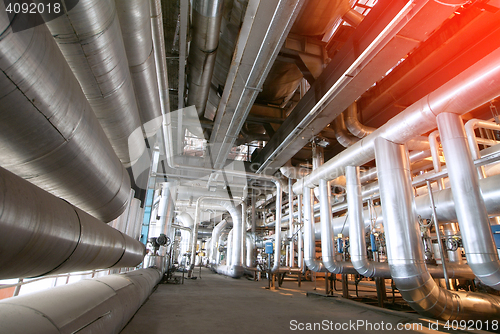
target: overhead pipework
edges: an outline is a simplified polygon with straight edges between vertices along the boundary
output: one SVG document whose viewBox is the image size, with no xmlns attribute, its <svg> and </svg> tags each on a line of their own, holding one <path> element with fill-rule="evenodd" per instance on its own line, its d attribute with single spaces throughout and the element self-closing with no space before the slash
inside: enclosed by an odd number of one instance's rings
<svg viewBox="0 0 500 334">
<path fill-rule="evenodd" d="M 139 159 L 146 147 L 143 139 L 141 122 L 126 53 L 114 0 L 80 0 L 76 6 L 69 11 L 63 6 L 65 14 L 53 20 L 47 20 L 46 24 L 79 82 L 89 102 L 117 155 L 125 166 L 129 167 Z"/>
<path fill-rule="evenodd" d="M 192 39 L 188 59 L 188 80 L 187 78 L 188 89 L 187 106 L 194 105 L 200 118 L 204 117 L 216 57 L 217 50 L 219 45 L 219 38 L 221 25 L 222 15 L 223 0 L 196 0 L 193 2 L 192 33 Z"/>
<path fill-rule="evenodd" d="M 162 124 L 160 100 L 153 44 L 152 31 L 150 0 L 141 0 L 139 1 L 115 1 L 126 53 L 130 70 L 133 85 L 138 106 L 139 114 L 145 138 L 149 138 L 156 134 Z"/>
<path fill-rule="evenodd" d="M 0 15 L 0 67 L 2 71 L 0 79 L 0 86 L 3 93 L 0 99 L 0 162 L 1 166 L 49 192 L 65 200 L 105 222 L 109 222 L 117 217 L 125 210 L 130 190 L 130 178 L 115 153 L 82 91 L 78 82 L 45 24 L 19 33 L 13 33 L 6 15 Z M 5 11 L 3 2 L 0 10 Z M 20 17 L 16 16 L 13 22 Z"/>
</svg>

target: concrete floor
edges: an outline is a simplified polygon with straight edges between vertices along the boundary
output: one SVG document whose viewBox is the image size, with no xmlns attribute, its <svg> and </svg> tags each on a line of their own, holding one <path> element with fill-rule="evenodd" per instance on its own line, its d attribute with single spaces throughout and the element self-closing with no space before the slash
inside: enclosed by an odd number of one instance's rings
<svg viewBox="0 0 500 334">
<path fill-rule="evenodd" d="M 403 330 L 408 333 L 425 333 L 454 332 L 443 329 L 430 331 L 429 324 L 435 326 L 436 321 L 429 321 L 416 314 L 386 310 L 337 297 L 306 296 L 307 291 L 314 291 L 315 282 L 303 282 L 302 287 L 298 289 L 297 282 L 285 281 L 279 290 L 266 290 L 267 280 L 254 281 L 244 278 L 234 279 L 215 274 L 206 269 L 202 269 L 201 278 L 194 280 L 186 279 L 183 284 L 160 284 L 154 292 L 121 333 L 125 334 L 140 333 L 156 334 L 165 333 L 239 333 L 285 333 L 308 329 L 308 323 L 312 330 L 315 322 L 320 324 L 315 326 L 318 331 L 353 332 L 360 333 L 389 332 L 388 325 L 396 332 L 398 324 L 407 326 L 416 330 Z M 317 281 L 317 292 L 324 293 L 324 282 Z M 481 331 L 471 331 L 478 334 Z M 200 275 L 197 268 L 196 275 Z"/>
</svg>

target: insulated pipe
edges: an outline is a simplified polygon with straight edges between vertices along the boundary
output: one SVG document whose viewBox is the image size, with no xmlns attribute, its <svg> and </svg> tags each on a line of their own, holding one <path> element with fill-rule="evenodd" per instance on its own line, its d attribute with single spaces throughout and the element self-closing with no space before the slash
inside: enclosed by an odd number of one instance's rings
<svg viewBox="0 0 500 334">
<path fill-rule="evenodd" d="M 248 234 L 246 236 L 246 244 L 245 242 L 246 248 L 246 261 L 245 265 L 247 268 L 252 267 L 253 267 L 254 261 L 254 254 L 253 256 L 254 250 L 254 239 L 252 235 Z"/>
<path fill-rule="evenodd" d="M 359 274 L 368 277 L 378 277 L 391 278 L 388 264 L 368 260 L 367 253 L 365 235 L 365 222 L 363 218 L 363 207 L 362 203 L 359 167 L 349 166 L 346 169 L 346 179 L 348 208 L 350 252 L 352 264 Z"/>
<path fill-rule="evenodd" d="M 311 170 L 306 168 L 295 167 L 292 165 L 290 159 L 284 166 L 280 167 L 280 172 L 287 178 L 296 179 L 300 179 L 307 175 L 311 172 Z"/>
<path fill-rule="evenodd" d="M 115 0 L 116 8 L 118 15 L 132 81 L 139 110 L 139 114 L 145 137 L 152 137 L 158 130 L 162 123 L 160 102 L 154 53 L 152 35 L 150 4 L 150 0 L 130 1 Z"/>
<path fill-rule="evenodd" d="M 215 226 L 212 232 L 212 255 L 210 264 L 215 267 L 218 263 L 218 259 L 216 258 L 218 246 L 219 246 L 219 239 L 221 235 L 222 230 L 227 226 L 227 222 L 225 219 Z"/>
<path fill-rule="evenodd" d="M 478 142 L 474 130 L 478 127 L 499 131 L 500 131 L 500 125 L 493 122 L 489 122 L 477 119 L 470 119 L 465 125 L 465 130 L 467 137 L 469 148 L 471 152 L 472 158 L 475 160 L 481 158 L 480 149 L 479 151 Z M 487 177 L 483 166 L 477 168 L 479 177 L 481 179 Z"/>
<path fill-rule="evenodd" d="M 295 267 L 295 255 L 294 257 L 295 249 L 293 239 L 294 235 L 293 212 L 293 197 L 294 195 L 292 189 L 292 181 L 289 177 L 288 180 L 288 190 L 289 212 L 289 216 L 288 237 L 290 242 L 289 253 L 289 266 L 291 267 Z"/>
<path fill-rule="evenodd" d="M 437 135 L 438 137 L 439 131 L 435 130 L 428 136 L 430 147 L 432 157 L 433 165 L 434 170 L 436 173 L 441 171 L 441 162 L 439 152 L 439 144 L 437 140 Z M 443 178 L 441 178 L 437 181 L 438 185 L 440 191 L 441 190 L 445 188 L 445 186 Z"/>
<path fill-rule="evenodd" d="M 300 193 L 304 186 L 310 188 L 316 186 L 320 179 L 330 180 L 343 175 L 345 166 L 360 166 L 374 159 L 374 139 L 380 137 L 399 144 L 403 144 L 423 133 L 433 130 L 436 126 L 436 115 L 443 112 L 449 112 L 461 115 L 487 102 L 500 95 L 500 47 L 468 68 L 433 92 L 424 97 L 393 118 L 371 134 L 337 155 L 309 175 L 294 184 L 293 189 L 296 194 Z"/>
<path fill-rule="evenodd" d="M 233 243 L 234 228 L 229 231 L 227 239 L 226 258 L 226 264 L 225 268 L 227 271 L 227 268 L 232 266 L 233 262 L 233 258 L 232 249 L 234 248 Z"/>
<path fill-rule="evenodd" d="M 138 213 L 140 210 L 140 205 L 141 201 L 139 199 L 133 198 L 131 200 L 129 212 L 127 220 L 128 220 L 127 227 L 125 233 L 129 236 L 135 240 L 137 240 L 135 237 L 137 233 L 136 232 L 138 228 L 138 223 L 139 219 L 137 219 Z"/>
<path fill-rule="evenodd" d="M 467 145 L 467 140 L 461 117 L 457 114 L 447 113 L 442 113 L 437 116 L 438 126 L 445 155 L 451 188 L 465 251 L 469 266 L 482 283 L 500 291 L 500 262 L 492 232 L 488 215 L 479 185 L 479 178 L 469 149 Z"/>
<path fill-rule="evenodd" d="M 164 115 L 170 112 L 169 91 L 167 73 L 166 56 L 164 31 L 162 15 L 161 0 L 150 0 L 151 20 L 152 34 L 153 48 L 156 67 L 158 88 L 159 90 L 160 106 L 161 114 Z"/>
<path fill-rule="evenodd" d="M 194 105 L 200 118 L 203 117 L 208 97 L 219 41 L 220 29 L 222 18 L 222 12 L 223 0 L 193 0 L 192 38 L 188 60 L 188 98 L 187 100 L 188 106 Z"/>
<path fill-rule="evenodd" d="M 171 181 L 162 183 L 161 184 L 161 191 L 160 200 L 158 206 L 158 212 L 157 214 L 160 218 L 160 230 L 158 235 L 163 234 L 168 237 L 173 238 L 173 231 L 171 231 L 171 227 L 174 215 L 175 203 L 177 199 L 177 181 Z M 161 255 L 164 256 L 166 255 L 167 248 L 163 247 L 161 251 Z"/>
<path fill-rule="evenodd" d="M 355 136 L 359 138 L 363 138 L 367 136 L 376 130 L 376 128 L 366 126 L 359 122 L 358 116 L 357 103 L 353 102 L 348 108 L 344 118 L 347 129 Z"/>
<path fill-rule="evenodd" d="M 301 196 L 303 196 L 304 216 L 304 249 L 303 260 L 305 265 L 311 270 L 317 272 L 325 272 L 326 270 L 323 265 L 321 261 L 316 259 L 316 252 L 314 230 L 314 220 L 312 212 L 312 204 L 311 200 L 312 196 L 312 189 L 306 188 Z"/>
<path fill-rule="evenodd" d="M 375 143 L 375 151 L 381 189 L 381 198 L 383 210 L 385 217 L 385 230 L 388 260 L 392 278 L 401 294 L 411 307 L 422 315 L 444 320 L 467 320 L 492 319 L 497 318 L 500 313 L 500 298 L 492 295 L 476 293 L 451 292 L 438 286 L 429 273 L 425 265 L 419 227 L 416 217 L 415 206 L 411 183 L 411 175 L 407 152 L 403 145 L 396 144 L 382 138 L 376 138 Z"/>
<path fill-rule="evenodd" d="M 152 292 L 154 287 L 158 284 L 162 276 L 159 270 L 152 268 L 147 268 L 121 274 L 83 280 L 75 283 L 61 286 L 23 296 L 14 297 L 0 301 L 0 320 L 2 332 L 11 334 L 40 333 L 52 334 L 69 333 L 119 333 L 126 325 Z"/>
<path fill-rule="evenodd" d="M 8 170 L 53 194 L 66 200 L 104 222 L 110 222 L 125 211 L 130 189 L 130 180 L 128 174 L 119 161 L 82 91 L 78 82 L 45 25 L 41 25 L 19 33 L 13 33 L 6 15 L 0 15 L 0 92 L 0 165 Z M 5 13 L 4 3 L 0 3 L 0 12 Z M 13 18 L 14 23 L 22 17 L 18 15 Z"/>
<path fill-rule="evenodd" d="M 359 139 L 360 138 L 354 136 L 347 131 L 346 126 L 344 120 L 344 113 L 340 113 L 337 117 L 334 122 L 334 126 L 335 134 L 337 140 L 341 145 L 345 147 L 349 147 L 356 143 Z"/>
<path fill-rule="evenodd" d="M 46 20 L 46 24 L 79 82 L 81 87 L 116 153 L 124 165 L 128 167 L 132 165 L 140 158 L 146 147 L 143 139 L 140 119 L 119 22 L 114 0 L 80 0 L 75 7 L 68 11 L 67 6 L 61 6 L 65 14 L 53 20 Z"/>
<path fill-rule="evenodd" d="M 303 229 L 302 208 L 302 195 L 298 195 L 298 221 L 297 219 L 298 225 L 298 238 L 297 242 L 298 254 L 298 267 L 300 268 L 304 268 L 304 260 L 303 249 L 304 245 L 303 244 Z"/>
<path fill-rule="evenodd" d="M 0 279 L 29 277 L 102 268 L 134 267 L 142 261 L 145 254 L 145 249 L 143 244 L 107 225 L 65 201 L 54 196 L 0 167 L 0 237 Z"/>
</svg>

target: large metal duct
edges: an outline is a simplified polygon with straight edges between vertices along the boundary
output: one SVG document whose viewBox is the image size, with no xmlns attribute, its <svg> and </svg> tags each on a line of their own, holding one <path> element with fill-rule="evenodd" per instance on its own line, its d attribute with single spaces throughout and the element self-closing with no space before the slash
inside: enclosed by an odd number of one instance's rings
<svg viewBox="0 0 500 334">
<path fill-rule="evenodd" d="M 383 208 L 388 260 L 392 277 L 402 296 L 410 305 L 414 309 L 422 315 L 445 320 L 492 319 L 497 317 L 500 312 L 500 298 L 486 294 L 452 292 L 439 287 L 428 272 L 425 265 L 419 226 L 417 221 L 411 183 L 411 176 L 407 152 L 403 145 L 399 145 L 382 138 L 377 138 L 374 143 L 381 190 L 381 199 Z"/>
<path fill-rule="evenodd" d="M 122 330 L 144 302 L 161 279 L 161 272 L 153 268 L 148 268 L 117 275 L 111 275 L 94 279 L 85 280 L 24 296 L 14 297 L 0 301 L 0 320 L 2 332 L 12 334 L 41 333 L 47 334 L 74 333 L 118 333 Z"/>
<path fill-rule="evenodd" d="M 125 210 L 130 190 L 130 180 L 128 174 L 118 159 L 73 74 L 45 25 L 17 33 L 13 33 L 6 15 L 0 15 L 0 68 L 2 72 L 0 81 L 0 165 L 5 168 L 55 195 L 60 197 L 105 222 L 109 222 L 117 217 Z M 0 11 L 5 11 L 4 4 L 0 3 Z M 16 16 L 14 21 L 20 18 Z"/>
<path fill-rule="evenodd" d="M 136 98 L 139 110 L 139 114 L 145 137 L 152 137 L 161 126 L 162 122 L 156 67 L 153 47 L 150 6 L 150 0 L 130 1 L 115 0 L 116 8 L 118 15 L 125 48 Z"/>
<path fill-rule="evenodd" d="M 491 53 L 433 92 L 424 97 L 409 107 L 371 134 L 334 157 L 309 175 L 294 184 L 293 189 L 295 193 L 300 193 L 304 185 L 308 187 L 314 187 L 322 179 L 330 180 L 342 175 L 346 166 L 360 166 L 374 159 L 374 139 L 378 137 L 384 138 L 398 144 L 403 144 L 423 133 L 433 130 L 436 126 L 436 117 L 439 113 L 446 112 L 455 113 L 461 115 L 487 102 L 500 95 L 500 47 Z"/>
<path fill-rule="evenodd" d="M 476 168 L 473 163 L 472 157 L 467 142 L 467 138 L 462 120 L 459 115 L 450 113 L 442 113 L 437 116 L 437 120 L 447 167 L 454 203 L 468 264 L 481 282 L 495 289 L 500 291 L 500 262 L 492 232 L 488 215 L 479 185 L 479 180 Z"/>
<path fill-rule="evenodd" d="M 335 119 L 334 124 L 335 135 L 337 140 L 341 145 L 345 147 L 349 147 L 356 143 L 359 139 L 358 137 L 354 136 L 347 131 L 346 126 L 344 119 L 344 113 L 342 113 Z"/>
<path fill-rule="evenodd" d="M 200 118 L 203 117 L 208 98 L 210 87 L 216 56 L 217 49 L 219 44 L 220 27 L 221 25 L 223 0 L 193 0 L 192 38 L 188 60 L 188 98 L 187 100 L 188 106 L 194 105 Z"/>
<path fill-rule="evenodd" d="M 0 167 L 0 237 L 0 279 L 38 276 L 57 273 L 64 273 L 92 269 L 105 268 L 134 267 L 142 261 L 145 254 L 145 249 L 143 244 L 103 223 L 67 202 L 52 195 L 4 169 Z"/>
<path fill-rule="evenodd" d="M 126 167 L 135 163 L 141 156 L 145 148 L 138 110 L 124 45 L 114 1 L 110 0 L 80 0 L 76 6 L 69 11 L 63 6 L 65 13 L 57 18 L 46 23 L 73 72 L 77 78 L 92 108 L 99 120 L 117 155 Z"/>
<path fill-rule="evenodd" d="M 333 0 L 309 0 L 304 7 L 292 28 L 291 32 L 302 35 L 311 36 L 316 36 L 321 38 L 324 34 L 328 33 L 328 30 L 332 28 L 337 20 L 350 10 L 349 1 L 341 0 L 331 1 Z"/>
</svg>

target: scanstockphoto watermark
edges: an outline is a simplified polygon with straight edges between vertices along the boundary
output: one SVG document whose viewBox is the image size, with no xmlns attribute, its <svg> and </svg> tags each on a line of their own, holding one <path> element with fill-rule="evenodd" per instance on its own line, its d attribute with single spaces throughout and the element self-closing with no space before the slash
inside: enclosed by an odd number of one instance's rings
<svg viewBox="0 0 500 334">
<path fill-rule="evenodd" d="M 360 320 L 341 322 L 337 322 L 325 319 L 320 322 L 300 322 L 296 320 L 290 320 L 290 330 L 299 331 L 317 331 L 321 330 L 326 331 L 360 331 L 358 330 L 367 331 L 381 331 L 383 332 L 395 330 L 400 331 L 407 330 L 418 331 L 428 327 L 421 323 L 399 323 L 395 324 L 388 322 L 381 321 L 379 322 L 372 322 L 364 320 Z"/>
<path fill-rule="evenodd" d="M 500 330 L 500 321 L 495 319 L 493 320 L 452 320 L 442 321 L 436 320 L 423 323 L 416 322 L 410 323 L 398 323 L 394 324 L 390 322 L 372 322 L 360 319 L 355 321 L 351 320 L 344 322 L 337 322 L 325 319 L 320 322 L 301 322 L 294 320 L 290 320 L 290 330 L 299 331 L 351 331 L 380 331 L 384 332 L 393 331 L 420 331 L 424 330 L 437 331 L 477 330 L 496 331 Z"/>
</svg>

